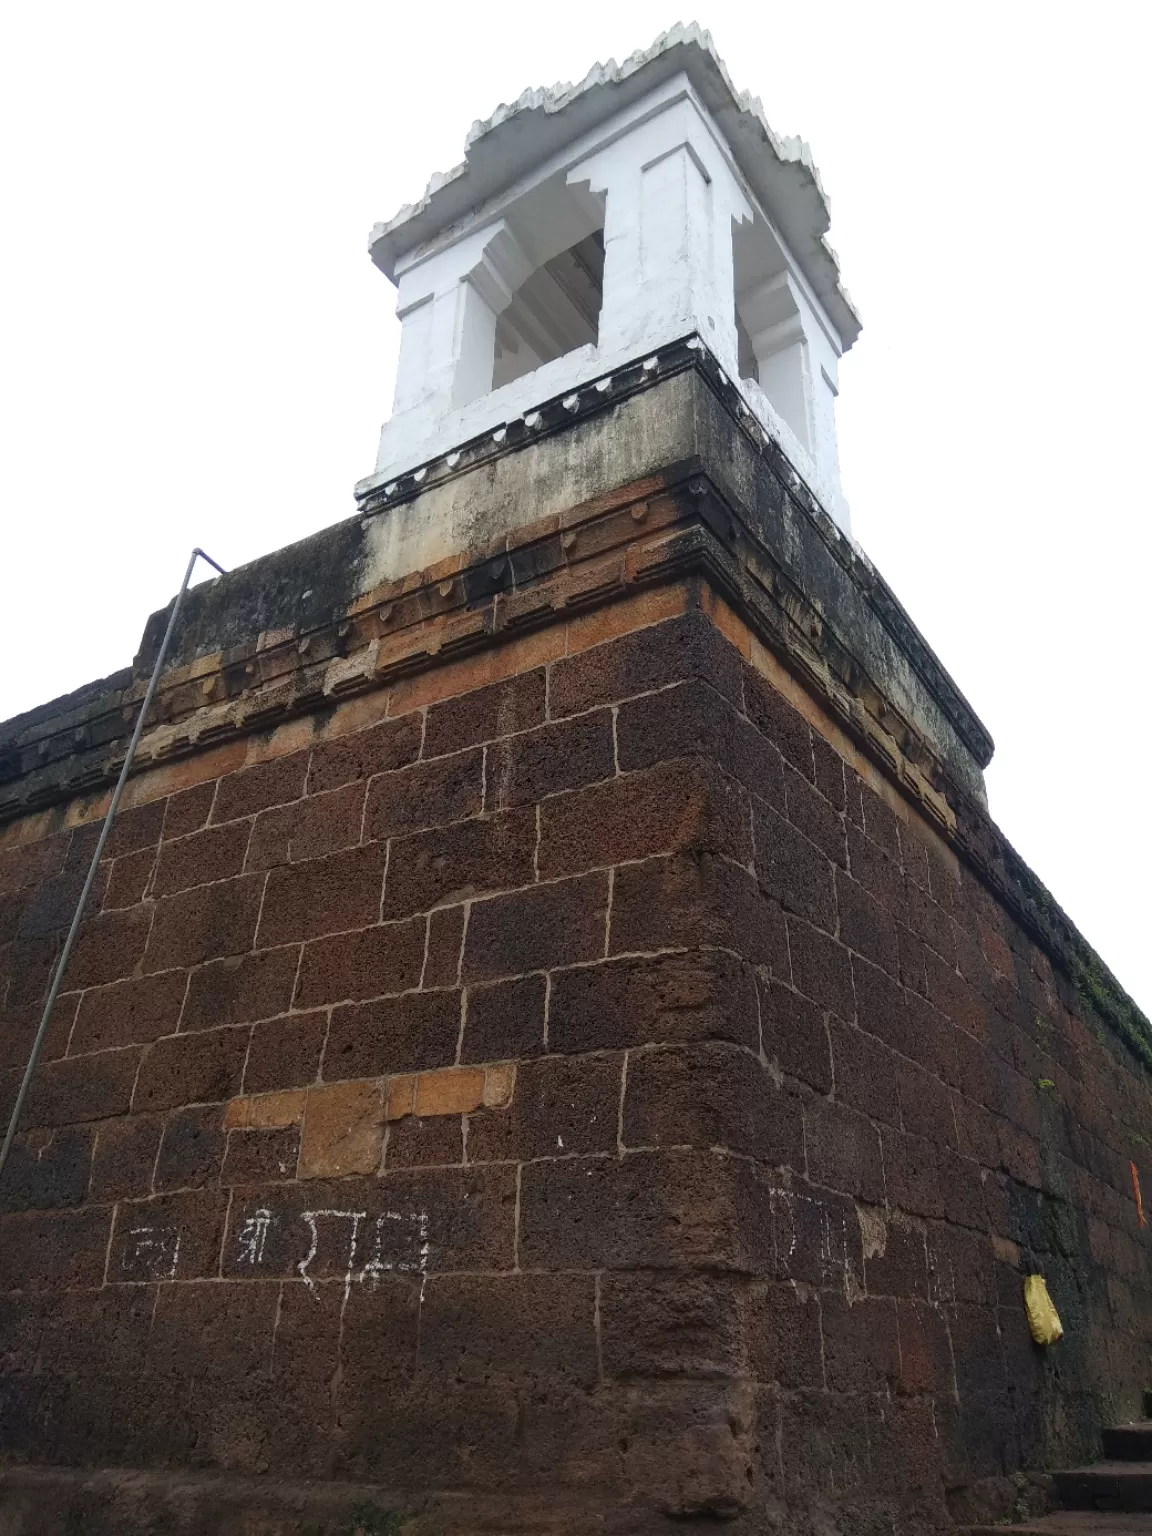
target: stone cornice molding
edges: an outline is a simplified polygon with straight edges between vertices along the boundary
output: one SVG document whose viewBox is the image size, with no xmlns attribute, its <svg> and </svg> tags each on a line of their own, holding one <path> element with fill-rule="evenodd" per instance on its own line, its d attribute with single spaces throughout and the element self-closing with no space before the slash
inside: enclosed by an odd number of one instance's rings
<svg viewBox="0 0 1152 1536">
<path fill-rule="evenodd" d="M 430 520 L 422 504 L 434 490 L 453 491 L 474 507 L 473 481 L 490 482 L 497 463 L 516 474 L 516 452 L 532 439 L 549 455 L 551 441 L 687 374 L 708 388 L 687 402 L 696 417 L 707 399 L 720 411 L 704 436 L 734 432 L 753 454 L 752 468 L 817 542 L 823 561 L 837 568 L 920 680 L 977 768 L 991 759 L 992 740 L 877 571 L 810 495 L 777 445 L 763 432 L 714 358 L 692 337 L 661 355 L 541 408 L 537 414 L 426 464 L 365 503 L 369 515 L 339 524 L 194 593 L 158 696 L 155 726 L 145 734 L 140 757 L 171 756 L 387 682 L 389 677 L 544 623 L 574 606 L 611 602 L 635 586 L 702 572 L 764 628 L 766 638 L 817 690 L 842 699 L 835 711 L 887 743 L 885 759 L 910 764 L 929 787 L 962 777 L 845 637 L 829 604 L 811 596 L 757 527 L 757 515 L 717 478 L 700 441 L 686 442 L 684 456 L 634 484 L 585 500 L 542 525 L 494 527 L 483 545 L 384 581 L 370 581 L 374 530 L 405 513 L 417 525 Z M 134 669 L 0 726 L 0 816 L 10 817 L 97 786 L 117 770 L 115 744 L 127 737 L 165 612 L 150 619 Z M 653 496 L 659 496 L 661 539 L 652 545 Z M 613 551 L 610 574 L 599 568 Z"/>
</svg>

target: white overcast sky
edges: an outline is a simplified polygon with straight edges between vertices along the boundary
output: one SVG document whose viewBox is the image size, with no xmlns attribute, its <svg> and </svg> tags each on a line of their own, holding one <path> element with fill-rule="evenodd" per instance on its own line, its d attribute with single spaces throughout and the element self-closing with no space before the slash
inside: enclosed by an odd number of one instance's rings
<svg viewBox="0 0 1152 1536">
<path fill-rule="evenodd" d="M 0 719 L 130 662 L 147 615 L 171 597 L 194 542 L 231 567 L 351 514 L 353 481 L 372 470 L 378 427 L 389 406 L 398 332 L 391 288 L 366 257 L 367 228 L 419 195 L 430 173 L 458 163 L 469 124 L 527 87 L 580 78 L 595 59 L 622 58 L 680 18 L 666 0 L 581 0 L 580 5 L 178 0 L 0 0 Z M 1152 1008 L 1147 630 L 1149 569 L 1148 5 L 1099 1 L 707 0 L 694 17 L 711 31 L 737 85 L 759 95 L 776 130 L 808 139 L 833 203 L 832 237 L 865 332 L 842 366 L 839 411 L 843 479 L 856 533 L 994 735 L 998 749 L 987 779 L 995 818 L 1146 1010 Z"/>
</svg>

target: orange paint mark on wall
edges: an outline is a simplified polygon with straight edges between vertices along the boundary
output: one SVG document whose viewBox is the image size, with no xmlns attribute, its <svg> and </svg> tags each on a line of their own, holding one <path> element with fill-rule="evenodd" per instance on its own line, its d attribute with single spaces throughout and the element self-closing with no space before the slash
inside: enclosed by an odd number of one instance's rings
<svg viewBox="0 0 1152 1536">
<path fill-rule="evenodd" d="M 1146 1226 L 1138 1168 L 1134 1161 L 1130 1161 L 1130 1170 L 1134 1196 L 1139 1224 L 1142 1229 Z"/>
</svg>

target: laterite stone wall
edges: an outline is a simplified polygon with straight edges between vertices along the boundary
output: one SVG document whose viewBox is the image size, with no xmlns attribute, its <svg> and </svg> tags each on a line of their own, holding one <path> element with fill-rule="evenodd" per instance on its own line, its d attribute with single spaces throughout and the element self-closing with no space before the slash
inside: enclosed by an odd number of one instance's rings
<svg viewBox="0 0 1152 1536">
<path fill-rule="evenodd" d="M 469 664 L 248 745 L 244 759 L 190 758 L 118 821 L 0 1199 L 0 1433 L 7 1462 L 356 1482 L 411 1518 L 410 1530 L 669 1531 L 731 1520 L 738 1531 L 930 1532 L 979 1509 L 1010 1509 L 1018 1475 L 1090 1455 L 1102 1415 L 1136 1408 L 1152 1336 L 1152 1299 L 1130 1164 L 1152 1176 L 1148 1071 L 1082 1007 L 1069 982 L 947 845 L 748 640 L 693 607 L 489 681 Z M 0 1063 L 8 1106 L 99 826 L 76 806 L 40 837 L 10 826 L 0 850 Z M 1068 1336 L 1047 1356 L 1030 1344 L 1021 1303 L 1022 1274 L 1045 1273 Z"/>
</svg>

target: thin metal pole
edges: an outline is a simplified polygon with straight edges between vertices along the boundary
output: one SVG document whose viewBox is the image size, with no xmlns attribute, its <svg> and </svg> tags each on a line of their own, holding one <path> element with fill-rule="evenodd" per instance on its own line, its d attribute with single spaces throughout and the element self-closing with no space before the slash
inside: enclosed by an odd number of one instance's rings
<svg viewBox="0 0 1152 1536">
<path fill-rule="evenodd" d="M 42 1015 L 11 1115 L 0 1155 L 0 1176 L 2 1176 L 17 1129 L 26 1097 L 45 1039 L 58 992 L 73 948 L 101 858 L 115 817 L 159 678 L 197 559 L 202 558 L 222 575 L 228 573 L 201 549 L 194 547 L 166 628 L 123 763 L 61 955 L 54 972 Z"/>
</svg>

